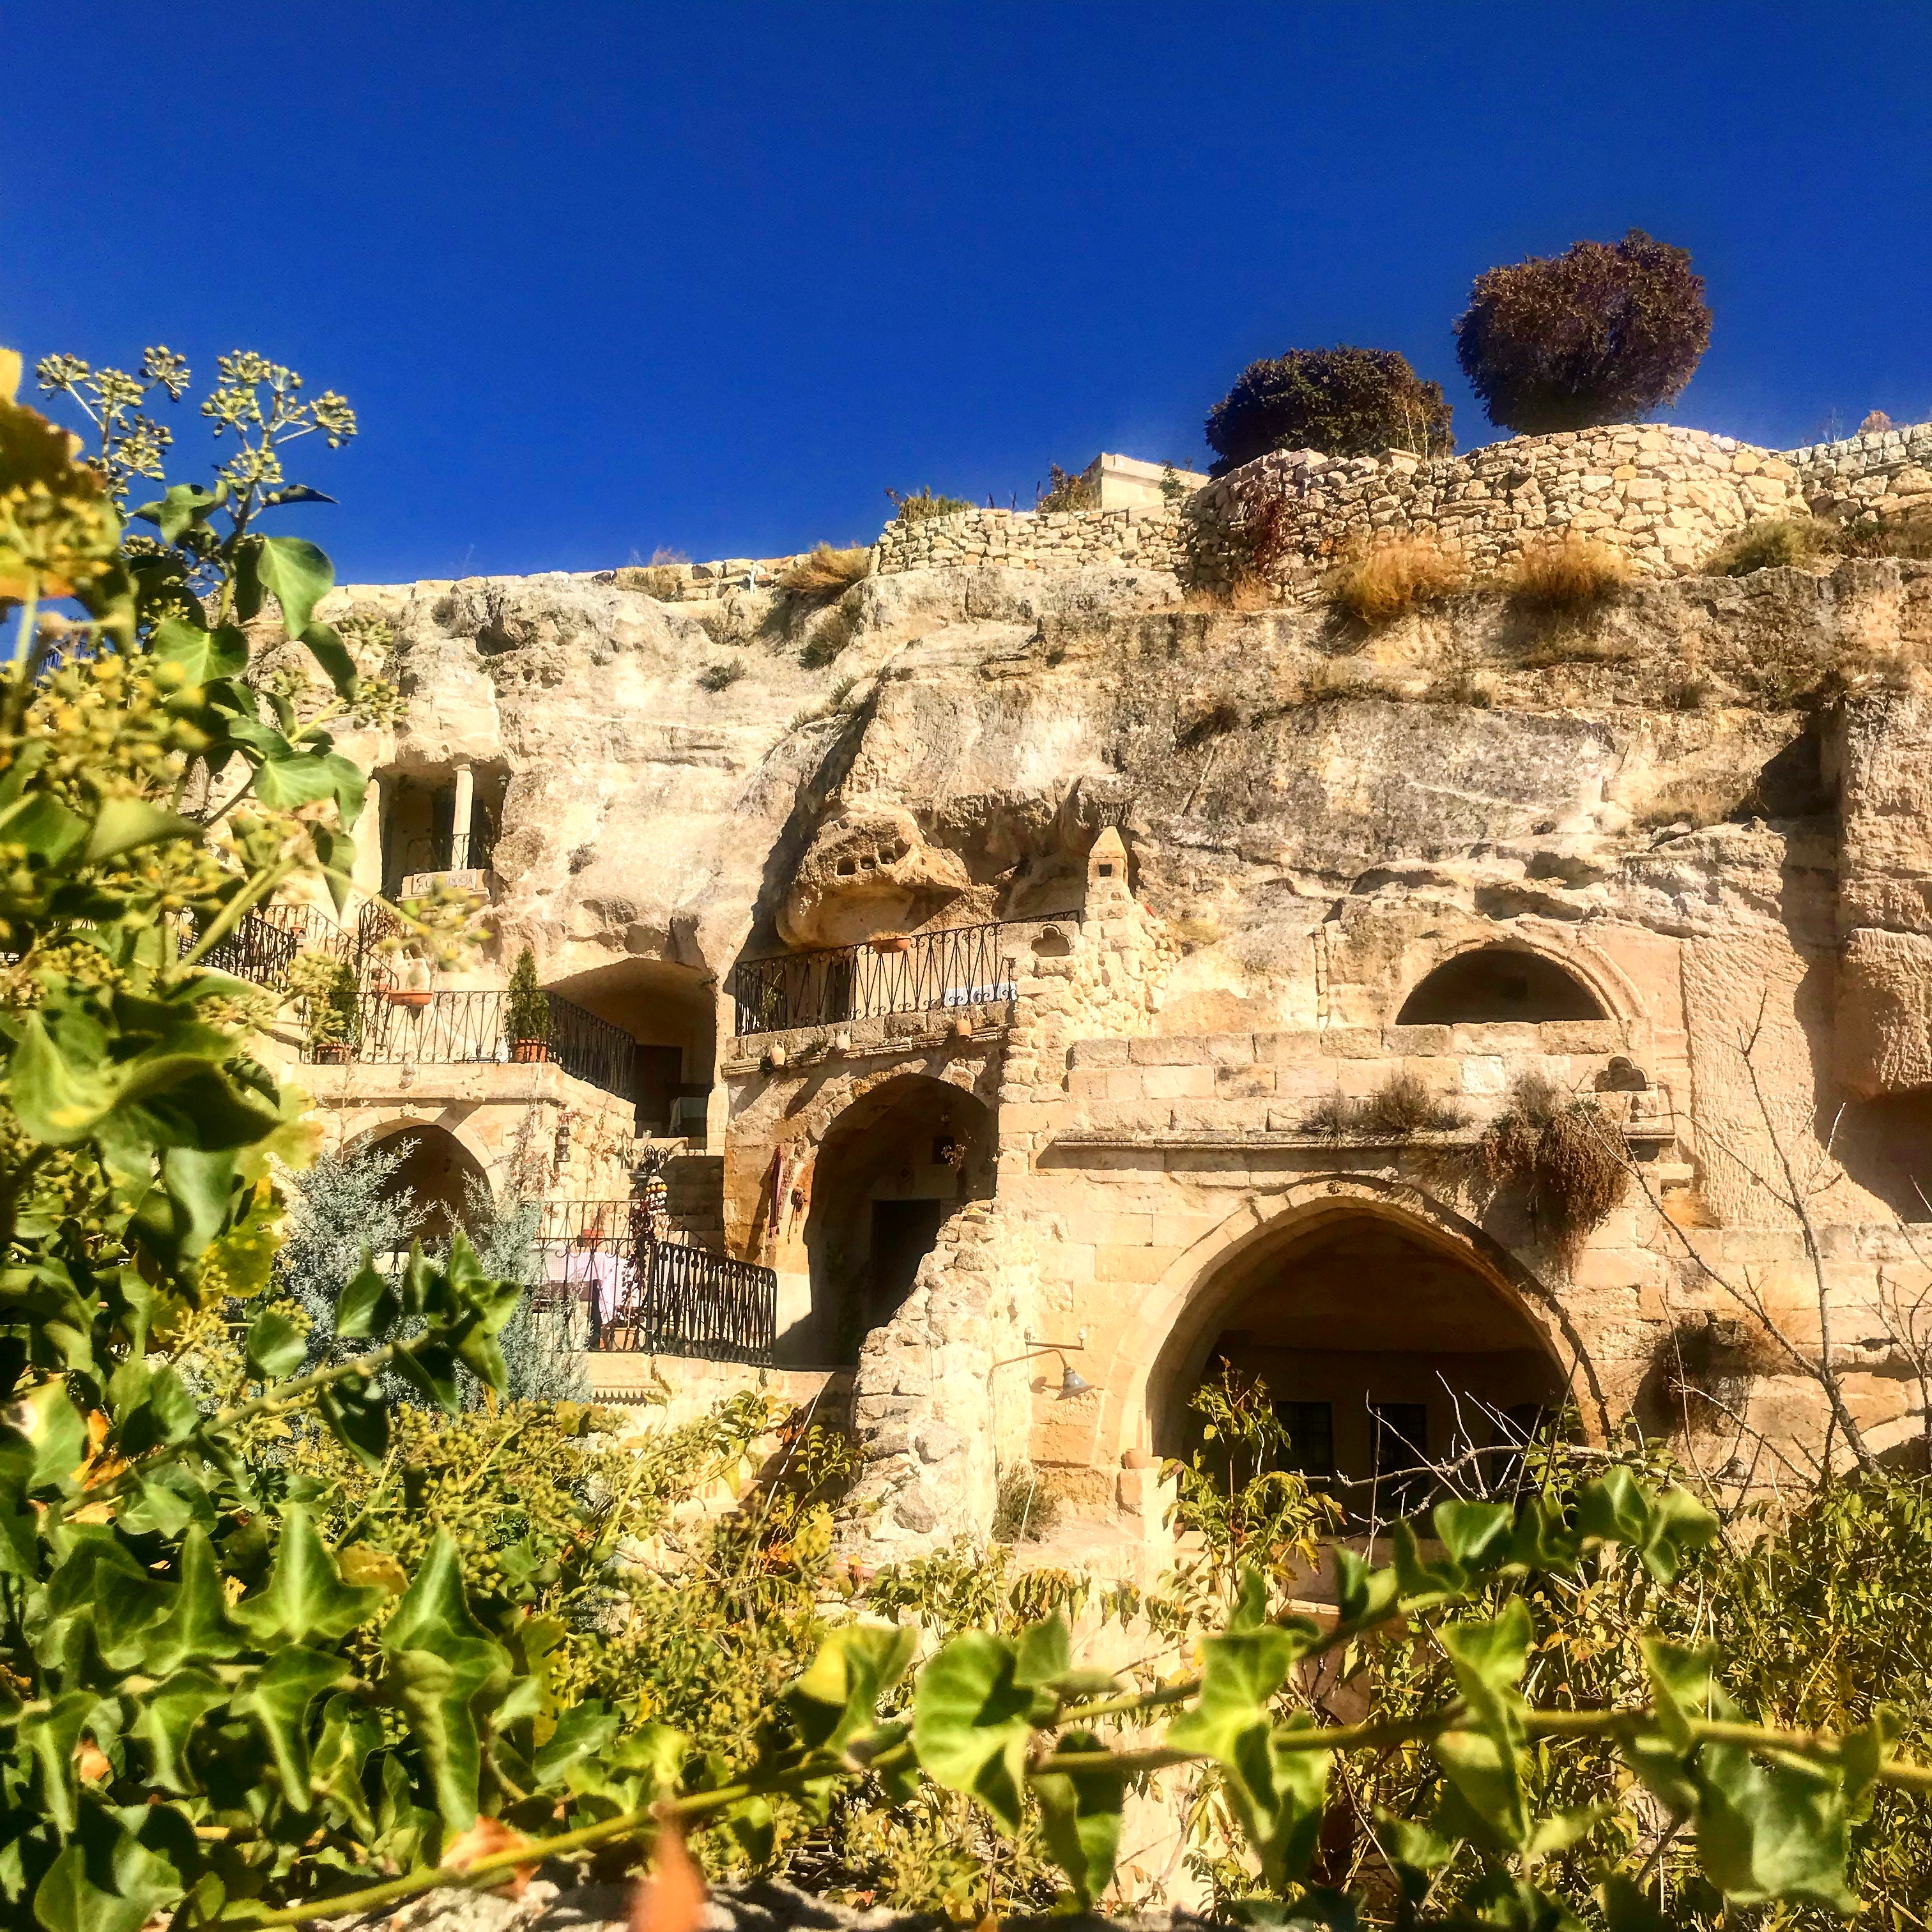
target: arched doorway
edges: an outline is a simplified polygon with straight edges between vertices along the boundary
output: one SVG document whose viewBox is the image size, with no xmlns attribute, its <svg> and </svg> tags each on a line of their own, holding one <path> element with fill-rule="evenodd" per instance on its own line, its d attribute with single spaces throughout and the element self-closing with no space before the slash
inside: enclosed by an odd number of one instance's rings
<svg viewBox="0 0 1932 1932">
<path fill-rule="evenodd" d="M 381 1197 L 385 1202 L 400 1200 L 406 1191 L 412 1213 L 419 1218 L 417 1236 L 426 1249 L 446 1246 L 455 1231 L 469 1226 L 476 1219 L 471 1196 L 478 1190 L 486 1202 L 490 1196 L 488 1178 L 481 1164 L 454 1133 L 434 1124 L 412 1124 L 394 1129 L 372 1139 L 369 1145 L 394 1152 L 406 1148 L 400 1162 L 382 1186 Z"/>
<path fill-rule="evenodd" d="M 1544 956 L 1518 946 L 1492 945 L 1461 952 L 1428 974 L 1411 992 L 1396 1017 L 1401 1025 L 1510 1022 L 1600 1021 L 1607 1017 L 1602 1003 L 1580 978 Z"/>
<path fill-rule="evenodd" d="M 920 1263 L 932 1249 L 944 1220 L 968 1202 L 991 1196 L 993 1178 L 992 1124 L 989 1109 L 973 1094 L 950 1082 L 920 1074 L 887 1080 L 848 1107 L 831 1125 L 814 1160 L 805 1234 L 812 1287 L 811 1313 L 780 1340 L 781 1359 L 800 1362 L 854 1364 L 866 1333 L 891 1318 L 912 1286 Z"/>
<path fill-rule="evenodd" d="M 1354 1198 L 1286 1218 L 1280 1227 L 1236 1250 L 1196 1298 L 1186 1325 L 1170 1340 L 1154 1418 L 1156 1448 L 1184 1454 L 1195 1438 L 1189 1399 L 1202 1380 L 1228 1369 L 1266 1383 L 1303 1474 L 1334 1485 L 1352 1516 L 1390 1518 L 1420 1505 L 1418 1486 L 1396 1473 L 1476 1449 L 1520 1443 L 1562 1407 L 1567 1379 L 1544 1336 L 1484 1258 L 1421 1220 Z"/>
</svg>

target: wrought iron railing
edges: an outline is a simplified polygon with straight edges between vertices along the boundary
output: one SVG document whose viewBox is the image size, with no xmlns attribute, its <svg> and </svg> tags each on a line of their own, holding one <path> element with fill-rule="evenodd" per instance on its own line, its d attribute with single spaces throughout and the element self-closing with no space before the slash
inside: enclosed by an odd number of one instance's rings
<svg viewBox="0 0 1932 1932">
<path fill-rule="evenodd" d="M 536 1238 L 543 1273 L 532 1303 L 535 1315 L 560 1346 L 610 1352 L 662 1354 L 768 1366 L 772 1360 L 776 1324 L 776 1277 L 773 1270 L 688 1243 L 661 1223 L 656 1230 L 642 1202 L 545 1203 Z"/>
<path fill-rule="evenodd" d="M 273 903 L 253 910 L 209 952 L 204 962 L 209 970 L 229 974 L 278 992 L 288 991 L 290 968 L 298 954 L 307 952 L 348 962 L 363 977 L 369 964 L 369 943 L 360 926 L 353 934 L 312 905 Z M 184 928 L 182 942 L 184 952 L 195 942 L 193 931 Z"/>
<path fill-rule="evenodd" d="M 896 1014 L 914 1012 L 1011 999 L 1016 972 L 1012 927 L 994 922 L 935 930 L 900 939 L 740 962 L 731 974 L 736 1034 L 741 1036 Z"/>
<path fill-rule="evenodd" d="M 402 871 L 404 876 L 454 871 L 485 870 L 491 866 L 494 855 L 494 833 L 488 830 L 464 833 L 442 833 L 422 836 L 407 841 L 404 848 Z"/>
<path fill-rule="evenodd" d="M 555 994 L 545 994 L 550 1017 L 549 1037 L 542 1042 L 522 1043 L 510 1037 L 510 994 L 503 990 L 412 992 L 393 989 L 362 992 L 358 998 L 355 1036 L 344 1044 L 348 1056 L 368 1064 L 486 1064 L 520 1060 L 554 1061 L 570 1076 L 628 1100 L 634 1096 L 634 1041 L 623 1030 Z M 344 1053 L 311 1043 L 306 1058 L 339 1059 Z"/>
</svg>

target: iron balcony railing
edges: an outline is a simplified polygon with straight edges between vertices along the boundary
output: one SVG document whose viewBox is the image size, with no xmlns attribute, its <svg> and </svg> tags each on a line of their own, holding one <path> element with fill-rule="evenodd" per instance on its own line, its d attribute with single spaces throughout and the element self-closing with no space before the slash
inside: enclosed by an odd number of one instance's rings
<svg viewBox="0 0 1932 1932">
<path fill-rule="evenodd" d="M 731 987 L 736 1008 L 736 1034 L 740 1036 L 1011 999 L 1016 972 L 1012 928 L 998 922 L 934 930 L 905 938 L 741 962 L 733 970 Z"/>
<path fill-rule="evenodd" d="M 776 1276 L 773 1271 L 689 1243 L 666 1228 L 655 1230 L 644 1203 L 633 1201 L 545 1203 L 536 1241 L 543 1265 L 532 1310 L 557 1345 L 570 1348 L 668 1354 L 766 1366 L 772 1362 L 776 1323 Z"/>
<path fill-rule="evenodd" d="M 290 968 L 298 956 L 306 952 L 349 964 L 362 984 L 386 986 L 392 977 L 377 949 L 380 940 L 400 927 L 394 916 L 374 901 L 362 904 L 352 932 L 315 906 L 277 902 L 262 906 L 244 915 L 232 932 L 212 950 L 204 962 L 208 969 L 245 979 L 274 992 L 288 992 Z M 191 949 L 198 938 L 190 923 L 183 922 L 179 937 L 183 953 Z"/>
<path fill-rule="evenodd" d="M 510 1037 L 510 995 L 504 990 L 440 991 L 425 993 L 379 989 L 358 994 L 352 1037 L 340 1042 L 310 1042 L 304 1050 L 307 1059 L 349 1058 L 370 1064 L 464 1064 L 549 1060 L 572 1076 L 626 1100 L 634 1096 L 634 1041 L 625 1030 L 555 994 L 545 994 L 550 1020 L 548 1039 L 529 1045 Z"/>
</svg>

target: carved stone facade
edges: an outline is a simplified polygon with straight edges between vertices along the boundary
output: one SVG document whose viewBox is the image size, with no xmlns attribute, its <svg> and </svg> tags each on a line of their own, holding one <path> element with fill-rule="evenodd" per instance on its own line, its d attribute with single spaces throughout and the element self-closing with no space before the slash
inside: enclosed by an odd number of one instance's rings
<svg viewBox="0 0 1932 1932">
<path fill-rule="evenodd" d="M 1898 1314 L 1927 1284 L 1932 1191 L 1932 566 L 1887 560 L 1711 580 L 1694 569 L 1706 536 L 1874 478 L 1900 503 L 1916 490 L 1912 441 L 1740 465 L 1740 446 L 1633 429 L 1635 481 L 1674 464 L 1708 497 L 1709 532 L 1644 506 L 1648 577 L 1585 614 L 1537 626 L 1480 589 L 1360 637 L 1306 600 L 1230 610 L 1144 559 L 1053 571 L 978 560 L 883 571 L 806 616 L 750 587 L 687 604 L 580 578 L 351 590 L 338 602 L 392 617 L 409 718 L 363 750 L 388 800 L 470 766 L 494 813 L 492 946 L 452 994 L 500 986 L 526 944 L 546 986 L 634 1045 L 647 1097 L 553 1065 L 316 1067 L 313 1088 L 346 1137 L 413 1121 L 447 1127 L 494 1183 L 532 1109 L 560 1192 L 617 1192 L 644 1137 L 704 1161 L 716 1244 L 776 1271 L 779 1362 L 801 1387 L 845 1391 L 866 1460 L 851 1533 L 886 1551 L 987 1534 L 1000 1472 L 1024 1462 L 1061 1498 L 1080 1549 L 1144 1570 L 1162 1547 L 1157 1459 L 1187 1441 L 1189 1392 L 1218 1360 L 1264 1376 L 1318 1464 L 1372 1474 L 1397 1444 L 1477 1447 L 1566 1403 L 1593 1436 L 1636 1418 L 1724 1463 L 1730 1426 L 1688 1411 L 1675 1359 L 1684 1338 L 1758 1303 L 1802 1348 L 1817 1348 L 1822 1294 L 1849 1400 L 1878 1452 L 1916 1454 L 1927 1403 Z M 1606 1217 L 1565 1235 L 1484 1163 L 1481 1136 L 1531 1085 L 1589 1102 L 1633 1177 Z M 1552 465 L 1540 495 L 1457 497 L 1505 548 L 1615 466 L 1584 440 L 1478 452 L 1462 482 Z M 1825 1438 L 1820 1390 L 1760 1348 L 1726 1401 L 1795 1461 Z M 1348 471 L 1323 542 L 1348 539 Z"/>
</svg>

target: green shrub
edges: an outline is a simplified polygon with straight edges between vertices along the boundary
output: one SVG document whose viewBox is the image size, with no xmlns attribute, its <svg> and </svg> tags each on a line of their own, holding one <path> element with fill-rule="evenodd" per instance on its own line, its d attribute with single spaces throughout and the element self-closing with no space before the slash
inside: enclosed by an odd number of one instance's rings
<svg viewBox="0 0 1932 1932">
<path fill-rule="evenodd" d="M 1675 398 L 1688 383 L 1709 341 L 1712 318 L 1702 278 L 1690 270 L 1689 254 L 1633 230 L 1614 244 L 1580 241 L 1560 256 L 1489 269 L 1472 285 L 1470 308 L 1455 325 L 1459 362 L 1493 423 L 1521 433 L 1537 434 L 1631 420 Z"/>
<path fill-rule="evenodd" d="M 1838 548 L 1834 527 L 1820 519 L 1792 518 L 1755 520 L 1724 538 L 1702 566 L 1707 574 L 1739 577 L 1765 568 L 1797 566 Z"/>
<path fill-rule="evenodd" d="M 1218 455 L 1211 472 L 1217 476 L 1276 450 L 1310 448 L 1331 455 L 1364 455 L 1398 448 L 1426 457 L 1453 453 L 1452 412 L 1438 383 L 1422 380 L 1400 352 L 1340 346 L 1330 350 L 1298 350 L 1250 364 L 1206 418 L 1205 440 Z"/>
<path fill-rule="evenodd" d="M 1070 474 L 1056 464 L 1050 464 L 1048 486 L 1038 497 L 1035 508 L 1040 514 L 1098 508 L 1100 500 L 1100 482 L 1096 464 L 1081 472 Z"/>
<path fill-rule="evenodd" d="M 1060 1515 L 1059 1499 L 1052 1491 L 1041 1488 L 1038 1472 L 1027 1463 L 1015 1463 L 1000 1471 L 997 1492 L 995 1510 L 990 1534 L 994 1542 L 1011 1545 L 1024 1540 L 1038 1542 L 1057 1528 Z"/>
<path fill-rule="evenodd" d="M 509 980 L 504 1021 L 505 1037 L 513 1046 L 520 1043 L 548 1042 L 550 1036 L 552 1018 L 548 999 L 538 982 L 532 950 L 526 945 L 519 951 Z"/>
<path fill-rule="evenodd" d="M 911 524 L 969 510 L 975 506 L 970 501 L 941 495 L 935 496 L 928 485 L 915 494 L 902 494 L 888 486 L 885 493 L 894 507 L 894 520 Z"/>
</svg>

